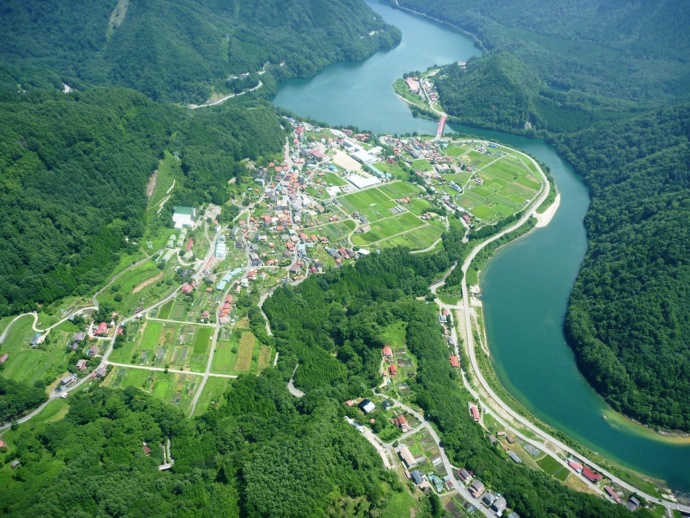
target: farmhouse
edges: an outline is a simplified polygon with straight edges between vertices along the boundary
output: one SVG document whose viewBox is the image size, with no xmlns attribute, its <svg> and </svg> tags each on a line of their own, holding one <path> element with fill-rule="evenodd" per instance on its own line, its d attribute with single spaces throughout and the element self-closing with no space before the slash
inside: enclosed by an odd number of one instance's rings
<svg viewBox="0 0 690 518">
<path fill-rule="evenodd" d="M 475 480 L 468 488 L 470 492 L 474 498 L 478 498 L 484 493 L 485 489 L 484 484 L 479 480 Z"/>
<path fill-rule="evenodd" d="M 106 335 L 108 331 L 108 327 L 106 322 L 100 322 L 96 330 L 94 331 L 94 335 L 101 336 Z"/>
<path fill-rule="evenodd" d="M 76 366 L 80 371 L 82 371 L 86 368 L 87 362 L 87 360 L 83 359 L 81 359 L 77 361 Z"/>
<path fill-rule="evenodd" d="M 400 458 L 404 463 L 408 469 L 409 469 L 416 465 L 416 459 L 412 455 L 409 449 L 406 445 L 402 445 L 399 450 L 398 454 Z"/>
<path fill-rule="evenodd" d="M 174 209 L 173 220 L 175 229 L 181 229 L 185 227 L 194 227 L 194 220 L 196 217 L 196 209 L 191 207 L 176 206 Z"/>
</svg>

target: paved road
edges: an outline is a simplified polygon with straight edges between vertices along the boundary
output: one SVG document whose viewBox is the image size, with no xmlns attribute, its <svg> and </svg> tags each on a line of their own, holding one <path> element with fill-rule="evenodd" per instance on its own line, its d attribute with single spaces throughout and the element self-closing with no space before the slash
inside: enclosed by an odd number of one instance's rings
<svg viewBox="0 0 690 518">
<path fill-rule="evenodd" d="M 545 187 L 537 200 L 518 222 L 476 246 L 469 254 L 462 266 L 463 275 L 462 286 L 463 305 L 466 333 L 464 337 L 472 369 L 482 387 L 495 403 L 505 412 L 528 429 L 536 434 L 546 443 L 551 443 L 563 451 L 580 459 L 624 489 L 630 492 L 635 493 L 651 502 L 660 503 L 668 508 L 679 510 L 686 513 L 690 513 L 690 506 L 683 505 L 660 499 L 644 492 L 615 476 L 605 469 L 567 445 L 545 432 L 515 411 L 495 393 L 484 377 L 478 364 L 471 324 L 469 297 L 466 279 L 466 274 L 473 260 L 480 251 L 491 243 L 524 224 L 528 219 L 547 197 L 550 191 L 550 186 L 542 170 L 534 159 L 525 154 L 521 153 L 536 166 L 543 178 Z"/>
</svg>

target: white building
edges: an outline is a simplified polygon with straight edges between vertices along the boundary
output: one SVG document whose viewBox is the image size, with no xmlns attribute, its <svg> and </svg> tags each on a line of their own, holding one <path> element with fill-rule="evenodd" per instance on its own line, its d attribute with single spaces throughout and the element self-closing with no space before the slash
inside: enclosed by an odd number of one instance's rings
<svg viewBox="0 0 690 518">
<path fill-rule="evenodd" d="M 196 212 L 195 208 L 189 207 L 183 207 L 179 206 L 174 208 L 174 212 L 173 217 L 174 227 L 178 229 L 182 229 L 184 227 L 194 227 L 194 220 L 196 216 Z"/>
</svg>

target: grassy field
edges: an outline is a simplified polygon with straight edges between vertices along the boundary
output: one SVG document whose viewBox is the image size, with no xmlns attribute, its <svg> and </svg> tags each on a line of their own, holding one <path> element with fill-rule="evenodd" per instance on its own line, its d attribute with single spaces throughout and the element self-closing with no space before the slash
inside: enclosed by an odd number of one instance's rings
<svg viewBox="0 0 690 518">
<path fill-rule="evenodd" d="M 327 172 L 324 177 L 324 181 L 330 185 L 341 187 L 342 186 L 347 185 L 347 181 L 343 179 L 337 175 L 331 172 Z"/>
<path fill-rule="evenodd" d="M 373 164 L 375 168 L 382 172 L 391 174 L 396 177 L 402 179 L 407 179 L 410 175 L 397 163 L 380 162 Z"/>
<path fill-rule="evenodd" d="M 174 179 L 182 177 L 181 162 L 175 159 L 170 152 L 166 150 L 163 159 L 159 161 L 158 171 L 156 183 L 154 191 L 149 200 L 148 205 L 150 209 L 157 210 L 159 203 L 165 198 L 167 190 L 173 185 Z"/>
<path fill-rule="evenodd" d="M 424 172 L 431 171 L 433 168 L 430 163 L 427 159 L 417 159 L 412 161 L 412 168 L 416 171 Z"/>
<path fill-rule="evenodd" d="M 570 471 L 567 467 L 563 466 L 551 456 L 547 455 L 538 460 L 537 463 L 546 473 L 558 479 L 564 482 L 570 473 Z"/>
<path fill-rule="evenodd" d="M 383 331 L 382 336 L 388 346 L 389 344 L 394 350 L 398 348 L 406 348 L 406 322 L 400 321 L 392 325 L 387 326 Z"/>
<path fill-rule="evenodd" d="M 235 367 L 235 372 L 245 372 L 250 370 L 252 362 L 252 357 L 256 341 L 255 335 L 248 331 L 243 331 L 239 340 L 239 347 Z"/>
<path fill-rule="evenodd" d="M 67 321 L 50 332 L 43 343 L 33 349 L 29 344 L 35 333 L 32 328 L 33 317 L 28 315 L 16 321 L 9 329 L 5 342 L 0 348 L 0 355 L 7 353 L 9 356 L 4 365 L 2 375 L 8 379 L 31 384 L 38 380 L 45 380 L 50 383 L 67 371 L 68 361 L 71 354 L 67 352 L 66 346 L 73 333 L 81 330 Z"/>
<path fill-rule="evenodd" d="M 125 273 L 99 295 L 98 299 L 101 304 L 109 304 L 117 311 L 123 314 L 131 314 L 138 308 L 151 304 L 158 300 L 173 290 L 175 286 L 172 282 L 174 271 L 171 264 L 161 271 L 152 259 Z"/>
<path fill-rule="evenodd" d="M 193 417 L 201 415 L 205 413 L 211 408 L 216 408 L 222 404 L 223 399 L 223 395 L 228 385 L 232 380 L 228 378 L 214 377 L 210 376 L 207 380 L 203 390 L 197 402 L 193 416 Z"/>
<path fill-rule="evenodd" d="M 130 386 L 134 386 L 141 389 L 166 402 L 177 406 L 187 413 L 195 392 L 201 381 L 202 377 L 197 375 L 173 373 L 166 373 L 132 368 L 114 367 L 102 384 L 114 388 L 124 388 Z"/>
<path fill-rule="evenodd" d="M 219 341 L 217 342 L 212 364 L 211 372 L 222 374 L 236 374 L 234 368 L 237 358 L 237 352 L 239 348 L 238 341 L 234 333 L 229 341 Z"/>
<path fill-rule="evenodd" d="M 490 224 L 521 211 L 537 194 L 542 186 L 534 166 L 531 162 L 513 152 L 509 152 L 503 156 L 493 153 L 490 157 L 473 149 L 463 154 L 463 160 L 472 164 L 475 171 L 472 175 L 466 173 L 447 175 L 446 179 L 454 181 L 465 188 L 462 195 L 445 185 L 440 188 L 456 199 L 457 204 L 485 223 Z M 477 183 L 477 178 L 482 181 Z"/>
</svg>

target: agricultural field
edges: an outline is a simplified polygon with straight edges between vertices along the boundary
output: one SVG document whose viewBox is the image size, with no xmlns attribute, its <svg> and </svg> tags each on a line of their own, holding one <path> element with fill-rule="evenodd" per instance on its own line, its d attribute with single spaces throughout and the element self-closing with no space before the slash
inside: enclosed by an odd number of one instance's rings
<svg viewBox="0 0 690 518">
<path fill-rule="evenodd" d="M 44 342 L 36 347 L 31 347 L 30 343 L 35 333 L 32 328 L 33 316 L 24 316 L 15 322 L 9 329 L 5 341 L 0 348 L 0 355 L 8 354 L 2 373 L 3 377 L 17 381 L 32 384 L 39 380 L 45 380 L 50 383 L 67 371 L 68 364 L 75 355 L 66 347 L 73 333 L 83 331 L 73 324 L 66 322 L 55 328 L 48 334 Z"/>
<path fill-rule="evenodd" d="M 210 315 L 209 322 L 214 323 L 219 303 L 222 301 L 221 293 L 213 289 L 208 293 L 204 284 L 201 284 L 195 291 L 187 295 L 180 295 L 175 299 L 170 300 L 155 310 L 155 318 L 174 321 L 196 323 L 201 322 L 201 317 L 204 311 L 208 311 Z"/>
<path fill-rule="evenodd" d="M 397 182 L 387 183 L 381 186 L 380 190 L 387 194 L 391 199 L 397 199 L 416 196 L 420 194 L 421 190 L 418 186 L 410 183 L 397 181 Z"/>
<path fill-rule="evenodd" d="M 426 225 L 426 223 L 410 212 L 405 212 L 399 215 L 377 221 L 371 224 L 371 230 L 363 234 L 353 235 L 352 240 L 354 244 L 369 244 L 375 242 L 381 241 L 388 238 Z"/>
<path fill-rule="evenodd" d="M 542 185 L 535 167 L 528 159 L 513 152 L 504 152 L 488 151 L 484 154 L 472 149 L 461 156 L 461 160 L 472 168 L 472 172 L 466 172 L 442 176 L 446 180 L 455 182 L 465 189 L 462 195 L 446 184 L 440 184 L 438 188 L 450 195 L 458 205 L 484 223 L 491 224 L 523 210 L 538 193 Z"/>
<path fill-rule="evenodd" d="M 113 362 L 164 368 L 168 366 L 173 369 L 186 370 L 201 372 L 205 370 L 208 359 L 213 328 L 209 326 L 202 326 L 190 324 L 176 324 L 150 320 L 128 325 L 127 337 L 121 347 L 114 349 L 110 357 Z"/>
<path fill-rule="evenodd" d="M 103 386 L 114 388 L 123 388 L 133 386 L 142 389 L 165 402 L 176 406 L 186 413 L 189 409 L 195 392 L 202 380 L 202 376 L 190 374 L 170 373 L 142 369 L 119 367 L 115 366 L 103 382 Z"/>
<path fill-rule="evenodd" d="M 249 329 L 246 318 L 239 321 L 233 330 L 223 330 L 223 334 L 217 342 L 212 364 L 211 372 L 219 374 L 237 375 L 244 373 L 256 373 L 270 365 L 275 353 L 270 348 L 259 343 Z"/>
<path fill-rule="evenodd" d="M 371 188 L 347 195 L 338 198 L 344 209 L 349 215 L 356 211 L 366 218 L 371 222 L 394 215 L 389 211 L 398 204 L 378 188 Z"/>
</svg>

